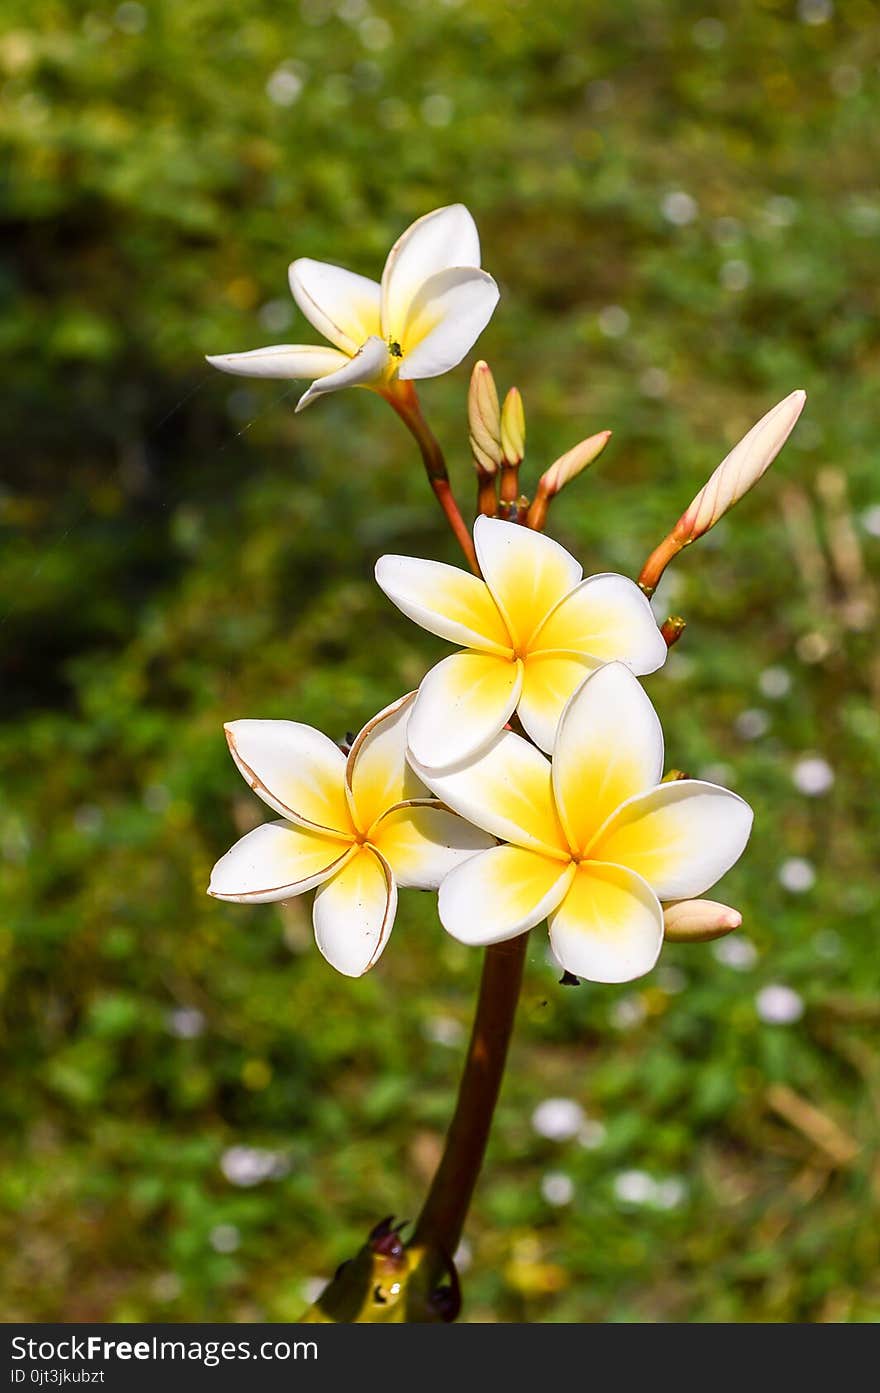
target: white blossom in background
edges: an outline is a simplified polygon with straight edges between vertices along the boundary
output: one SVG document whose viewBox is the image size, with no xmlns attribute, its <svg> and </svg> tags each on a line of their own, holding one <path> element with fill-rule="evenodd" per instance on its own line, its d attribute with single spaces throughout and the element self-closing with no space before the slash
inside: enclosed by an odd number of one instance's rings
<svg viewBox="0 0 880 1393">
<path fill-rule="evenodd" d="M 778 870 L 778 878 L 781 885 L 791 893 L 804 893 L 812 889 L 816 881 L 816 872 L 812 863 L 804 857 L 793 857 L 785 859 Z"/>
<path fill-rule="evenodd" d="M 804 756 L 797 761 L 792 772 L 792 779 L 799 792 L 809 797 L 820 797 L 829 792 L 834 785 L 834 773 L 828 762 L 820 756 Z"/>
<path fill-rule="evenodd" d="M 621 1172 L 616 1175 L 613 1182 L 614 1196 L 623 1203 L 633 1205 L 647 1205 L 654 1202 L 656 1195 L 656 1182 L 648 1173 L 635 1169 L 630 1169 Z"/>
<path fill-rule="evenodd" d="M 465 1034 L 465 1030 L 460 1021 L 448 1016 L 439 1015 L 428 1017 L 423 1026 L 423 1033 L 426 1039 L 432 1042 L 446 1047 L 453 1048 L 461 1044 Z"/>
<path fill-rule="evenodd" d="M 739 935 L 715 941 L 712 946 L 712 951 L 717 961 L 736 971 L 747 971 L 752 969 L 758 961 L 758 953 L 753 941 Z"/>
<path fill-rule="evenodd" d="M 201 1011 L 193 1007 L 179 1007 L 169 1012 L 166 1018 L 170 1033 L 181 1039 L 193 1039 L 198 1037 L 203 1033 L 205 1026 L 205 1017 Z"/>
<path fill-rule="evenodd" d="M 860 518 L 861 524 L 866 533 L 871 536 L 880 538 L 880 504 L 872 505 L 862 513 Z"/>
<path fill-rule="evenodd" d="M 750 834 L 753 812 L 743 800 L 726 789 L 689 779 L 663 783 L 663 737 L 655 709 L 633 673 L 620 662 L 600 666 L 578 689 L 565 708 L 555 737 L 552 767 L 537 748 L 511 731 L 503 731 L 471 762 L 440 773 L 417 765 L 417 773 L 445 804 L 506 843 L 477 854 L 446 876 L 439 890 L 439 913 L 445 929 L 461 942 L 482 946 L 514 938 L 547 919 L 554 954 L 566 970 L 589 981 L 624 982 L 641 976 L 653 968 L 664 940 L 662 901 L 696 898 L 718 880 L 740 857 Z"/>
<path fill-rule="evenodd" d="M 656 1183 L 654 1198 L 654 1203 L 660 1210 L 670 1210 L 680 1207 L 687 1198 L 688 1190 L 686 1182 L 678 1177 L 670 1177 Z"/>
<path fill-rule="evenodd" d="M 480 266 L 480 241 L 472 216 L 462 204 L 455 204 L 424 215 L 402 234 L 389 253 L 380 283 L 331 264 L 304 258 L 293 261 L 289 271 L 290 289 L 300 310 L 331 346 L 277 345 L 241 353 L 208 356 L 208 362 L 222 371 L 243 376 L 283 379 L 312 378 L 312 384 L 297 403 L 299 411 L 319 395 L 350 386 L 385 389 L 394 381 L 435 377 L 455 367 L 472 347 L 490 319 L 499 298 L 497 284 Z M 363 23 L 386 24 L 376 18 Z"/>
<path fill-rule="evenodd" d="M 590 673 L 610 660 L 619 659 L 641 675 L 661 667 L 668 652 L 647 599 L 632 580 L 609 572 L 584 579 L 581 565 L 566 549 L 542 533 L 481 515 L 474 525 L 474 544 L 484 580 L 445 563 L 389 554 L 378 559 L 375 572 L 378 585 L 403 613 L 427 630 L 463 648 L 431 669 L 421 683 L 408 727 L 409 750 L 416 763 L 436 770 L 452 767 L 486 749 L 516 710 L 530 738 L 545 751 L 551 750 L 564 704 Z"/>
<path fill-rule="evenodd" d="M 586 1150 L 595 1150 L 600 1148 L 607 1138 L 607 1129 L 603 1123 L 597 1120 L 588 1118 L 583 1124 L 578 1135 L 579 1144 Z"/>
<path fill-rule="evenodd" d="M 220 899 L 246 903 L 282 902 L 315 888 L 313 921 L 317 945 L 329 963 L 346 976 L 360 976 L 376 963 L 386 945 L 396 915 L 398 886 L 435 890 L 447 872 L 465 858 L 493 844 L 493 839 L 437 803 L 406 762 L 406 728 L 413 700 L 412 693 L 379 713 L 356 737 L 347 758 L 322 732 L 292 721 L 237 720 L 225 726 L 232 758 L 250 786 L 283 820 L 263 824 L 245 836 L 213 867 L 208 893 Z"/>
<path fill-rule="evenodd" d="M 698 206 L 695 199 L 688 192 L 680 191 L 670 191 L 663 199 L 661 207 L 664 218 L 671 224 L 675 226 L 684 226 L 694 221 L 698 213 Z"/>
<path fill-rule="evenodd" d="M 603 308 L 598 314 L 598 323 L 600 331 L 605 337 L 612 338 L 622 337 L 628 332 L 630 325 L 630 315 L 624 308 L 616 305 L 611 305 Z"/>
<path fill-rule="evenodd" d="M 575 1187 L 572 1178 L 564 1172 L 549 1172 L 541 1179 L 541 1195 L 547 1203 L 555 1207 L 564 1207 L 571 1203 L 575 1194 Z"/>
<path fill-rule="evenodd" d="M 750 708 L 740 713 L 735 722 L 735 730 L 742 739 L 750 740 L 759 739 L 768 732 L 770 725 L 770 718 L 767 712 L 759 708 Z"/>
<path fill-rule="evenodd" d="M 571 1139 L 580 1133 L 586 1120 L 583 1108 L 575 1100 L 567 1098 L 549 1098 L 544 1100 L 534 1109 L 531 1119 L 532 1128 L 538 1135 L 550 1140 L 561 1142 Z"/>
<path fill-rule="evenodd" d="M 756 1009 L 759 1017 L 764 1023 L 776 1025 L 786 1025 L 796 1023 L 804 1013 L 804 1002 L 800 995 L 792 988 L 786 985 L 776 983 L 765 986 L 758 993 L 755 999 Z"/>
<path fill-rule="evenodd" d="M 285 1158 L 279 1153 L 269 1150 L 242 1145 L 236 1145 L 224 1151 L 220 1163 L 221 1171 L 229 1182 L 239 1187 L 248 1188 L 259 1184 L 268 1179 L 275 1179 L 286 1172 Z"/>
<path fill-rule="evenodd" d="M 762 695 L 772 700 L 779 700 L 787 696 L 791 689 L 792 682 L 790 674 L 785 668 L 778 666 L 770 666 L 762 671 L 759 677 L 759 687 Z"/>
<path fill-rule="evenodd" d="M 215 1225 L 209 1236 L 211 1246 L 217 1253 L 228 1254 L 237 1250 L 240 1244 L 240 1230 L 233 1224 L 224 1224 Z"/>
<path fill-rule="evenodd" d="M 617 1000 L 611 1010 L 611 1023 L 615 1028 L 625 1031 L 635 1029 L 645 1021 L 647 1014 L 646 1007 L 640 996 L 632 993 Z"/>
</svg>

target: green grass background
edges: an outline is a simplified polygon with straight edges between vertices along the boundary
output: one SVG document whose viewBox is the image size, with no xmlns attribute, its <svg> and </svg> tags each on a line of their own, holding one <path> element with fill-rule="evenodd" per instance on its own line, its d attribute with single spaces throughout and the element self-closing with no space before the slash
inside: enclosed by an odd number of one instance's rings
<svg viewBox="0 0 880 1393">
<path fill-rule="evenodd" d="M 286 266 L 302 254 L 376 275 L 393 237 L 426 209 L 460 199 L 474 212 L 502 301 L 479 346 L 501 383 L 522 388 L 530 427 L 526 483 L 577 438 L 609 426 L 616 434 L 602 461 L 555 504 L 550 529 L 592 569 L 634 573 L 732 442 L 791 388 L 808 389 L 806 417 L 762 488 L 672 570 L 663 601 L 690 621 L 686 636 L 650 686 L 676 767 L 721 777 L 756 806 L 756 834 L 718 894 L 742 908 L 754 960 L 733 965 L 707 946 L 669 948 L 653 976 L 622 988 L 559 988 L 536 931 L 507 1081 L 467 1236 L 466 1316 L 473 1320 L 869 1321 L 878 1317 L 877 837 L 880 730 L 877 645 L 880 7 L 865 0 L 614 0 L 408 0 L 190 0 L 5 3 L 0 50 L 2 134 L 0 677 L 2 1087 L 0 1091 L 0 1312 L 6 1320 L 291 1319 L 379 1216 L 415 1214 L 450 1110 L 480 957 L 443 936 L 430 897 L 407 893 L 381 966 L 354 984 L 333 974 L 313 948 L 307 904 L 246 909 L 206 899 L 211 862 L 264 814 L 225 753 L 223 719 L 291 716 L 341 736 L 412 685 L 445 648 L 394 612 L 371 578 L 384 549 L 456 560 L 409 440 L 383 403 L 365 392 L 340 394 L 296 418 L 286 387 L 213 375 L 201 355 L 314 337 L 288 300 Z M 421 393 L 464 499 L 472 494 L 463 404 L 472 356 Z M 782 1084 L 842 1129 L 857 1150 L 846 1165 L 773 1108 Z M 589 1146 L 540 1138 L 530 1116 L 545 1097 L 574 1098 L 590 1117 Z M 274 1176 L 246 1188 L 229 1182 L 220 1163 L 234 1146 L 277 1152 Z M 804 1015 L 788 1025 L 762 1021 L 755 997 L 773 982 L 799 993 Z M 798 759 L 813 752 L 832 765 L 834 787 L 810 799 L 792 781 Z M 791 857 L 809 861 L 816 883 L 796 894 L 778 876 Z M 573 1181 L 569 1204 L 549 1204 L 541 1183 L 558 1171 Z M 651 1202 L 628 1202 L 632 1170 L 659 1184 Z"/>
</svg>

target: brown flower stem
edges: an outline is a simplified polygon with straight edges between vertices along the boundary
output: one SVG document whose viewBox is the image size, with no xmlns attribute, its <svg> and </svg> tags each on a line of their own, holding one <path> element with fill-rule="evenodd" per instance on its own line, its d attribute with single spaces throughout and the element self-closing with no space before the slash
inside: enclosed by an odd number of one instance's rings
<svg viewBox="0 0 880 1393">
<path fill-rule="evenodd" d="M 663 623 L 660 630 L 662 636 L 668 648 L 670 648 L 679 641 L 686 627 L 686 622 L 681 616 L 675 615 L 670 615 Z"/>
<path fill-rule="evenodd" d="M 492 517 L 497 516 L 497 491 L 495 475 L 484 470 L 477 466 L 478 489 L 477 500 L 477 512 L 481 515 Z"/>
<path fill-rule="evenodd" d="M 502 502 L 512 503 L 516 501 L 520 494 L 519 483 L 519 464 L 509 464 L 505 461 L 501 466 L 500 497 Z"/>
<path fill-rule="evenodd" d="M 479 576 L 480 571 L 470 531 L 465 523 L 451 488 L 442 449 L 424 417 L 414 384 L 410 381 L 396 380 L 379 392 L 389 403 L 411 432 L 420 448 L 429 482 L 472 571 Z"/>
<path fill-rule="evenodd" d="M 436 1250 L 451 1257 L 457 1248 L 482 1163 L 501 1085 L 522 979 L 528 937 L 527 933 L 516 938 L 486 948 L 474 1023 L 456 1104 L 442 1156 L 413 1233 L 412 1246 Z"/>
<path fill-rule="evenodd" d="M 656 589 L 667 565 L 683 548 L 688 543 L 675 536 L 674 532 L 669 534 L 651 554 L 643 566 L 638 578 L 638 584 L 645 594 L 650 598 Z"/>
</svg>

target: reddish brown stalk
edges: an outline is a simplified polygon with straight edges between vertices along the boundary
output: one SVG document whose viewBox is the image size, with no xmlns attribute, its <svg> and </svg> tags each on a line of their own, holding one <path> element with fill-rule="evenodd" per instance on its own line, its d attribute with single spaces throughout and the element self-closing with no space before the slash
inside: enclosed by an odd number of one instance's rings
<svg viewBox="0 0 880 1393">
<path fill-rule="evenodd" d="M 495 517 L 497 513 L 497 492 L 495 475 L 477 467 L 478 484 L 477 505 L 478 513 L 485 516 Z"/>
<path fill-rule="evenodd" d="M 480 572 L 471 534 L 465 523 L 451 488 L 442 449 L 424 417 L 414 384 L 410 381 L 397 380 L 381 391 L 381 395 L 386 399 L 409 429 L 420 448 L 429 482 L 453 532 L 473 572 L 479 576 Z"/>
<path fill-rule="evenodd" d="M 664 622 L 660 630 L 662 636 L 668 648 L 671 648 L 681 637 L 686 627 L 686 622 L 681 616 L 675 615 L 671 615 Z"/>
<path fill-rule="evenodd" d="M 638 579 L 638 584 L 645 594 L 650 598 L 656 589 L 667 565 L 683 548 L 687 544 L 675 536 L 674 532 L 668 535 L 651 554 L 643 566 Z"/>
<path fill-rule="evenodd" d="M 528 937 L 526 933 L 514 939 L 488 947 L 485 954 L 479 995 L 467 1057 L 452 1120 L 448 1131 L 443 1154 L 415 1228 L 411 1245 L 436 1249 L 451 1257 L 458 1246 L 468 1209 L 481 1167 L 501 1085 L 521 986 Z"/>
<path fill-rule="evenodd" d="M 519 464 L 509 464 L 505 461 L 501 466 L 500 498 L 502 502 L 515 503 L 520 494 L 519 483 Z"/>
</svg>

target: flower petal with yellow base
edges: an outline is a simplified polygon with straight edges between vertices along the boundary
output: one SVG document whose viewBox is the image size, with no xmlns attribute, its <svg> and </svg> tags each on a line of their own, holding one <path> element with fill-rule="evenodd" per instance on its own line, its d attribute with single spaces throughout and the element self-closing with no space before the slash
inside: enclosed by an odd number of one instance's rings
<svg viewBox="0 0 880 1393">
<path fill-rule="evenodd" d="M 324 734 L 294 722 L 246 720 L 229 723 L 226 729 L 232 756 L 252 788 L 286 820 L 262 825 L 242 838 L 214 867 L 208 893 L 219 899 L 248 903 L 283 901 L 316 888 L 313 916 L 317 945 L 329 962 L 346 976 L 359 976 L 371 968 L 384 950 L 395 918 L 398 886 L 436 889 L 447 874 L 467 858 L 494 845 L 493 836 L 461 819 L 433 798 L 406 759 L 406 729 L 415 694 L 410 694 L 378 714 L 356 737 L 347 758 Z"/>
<path fill-rule="evenodd" d="M 505 730 L 475 760 L 448 772 L 416 766 L 420 777 L 450 808 L 509 844 L 480 853 L 448 874 L 440 889 L 440 919 L 451 934 L 465 943 L 496 943 L 520 935 L 548 917 L 553 952 L 567 971 L 593 981 L 622 982 L 641 976 L 653 967 L 663 942 L 664 919 L 661 901 L 698 896 L 725 873 L 743 852 L 751 827 L 752 811 L 740 797 L 722 788 L 691 779 L 662 784 L 663 744 L 659 722 L 647 694 L 624 664 L 611 662 L 588 676 L 568 703 L 558 727 L 551 764 L 532 744 Z"/>
<path fill-rule="evenodd" d="M 540 748 L 550 751 L 563 707 L 588 674 L 610 659 L 622 660 L 638 675 L 654 671 L 664 663 L 668 651 L 647 600 L 634 583 L 621 575 L 605 574 L 583 580 L 581 565 L 565 548 L 539 532 L 483 515 L 476 519 L 473 536 L 482 579 L 445 564 L 394 555 L 381 556 L 375 570 L 377 582 L 395 605 L 422 627 L 469 650 L 438 664 L 421 683 L 410 726 L 410 748 L 416 763 L 438 770 L 477 756 L 516 711 L 527 733 Z M 494 658 L 494 664 L 477 662 L 476 654 Z"/>
<path fill-rule="evenodd" d="M 381 284 L 340 267 L 308 258 L 296 259 L 289 268 L 290 289 L 301 312 L 333 346 L 278 345 L 243 353 L 208 356 L 207 361 L 220 370 L 237 375 L 290 379 L 313 379 L 295 408 L 300 411 L 318 396 L 353 385 L 386 392 L 394 382 L 434 377 L 457 365 L 473 345 L 492 316 L 500 294 L 493 278 L 480 268 L 480 242 L 472 216 L 462 204 L 436 209 L 411 225 L 394 244 L 385 264 Z"/>
</svg>

